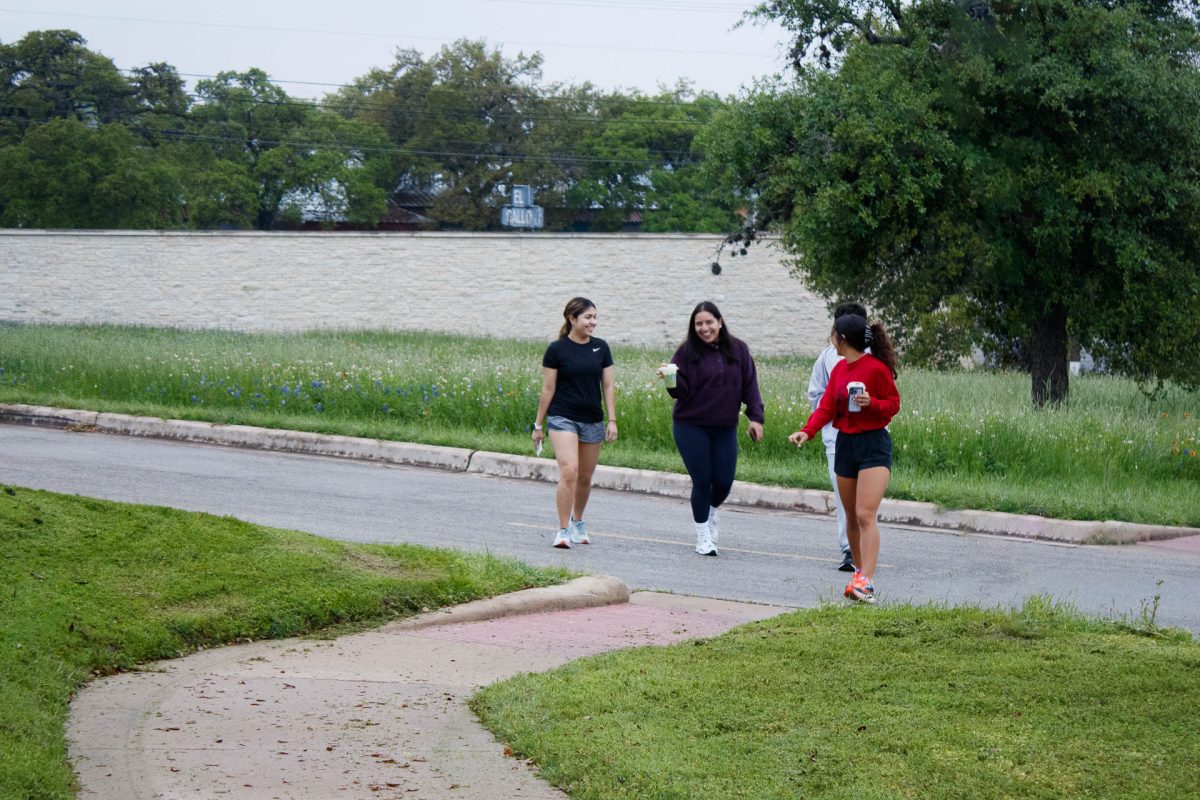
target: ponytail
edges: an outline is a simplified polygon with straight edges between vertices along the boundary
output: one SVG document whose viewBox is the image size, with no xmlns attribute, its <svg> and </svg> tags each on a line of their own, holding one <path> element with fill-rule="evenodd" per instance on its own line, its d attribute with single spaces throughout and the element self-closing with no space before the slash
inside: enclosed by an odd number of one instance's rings
<svg viewBox="0 0 1200 800">
<path fill-rule="evenodd" d="M 881 322 L 876 321 L 866 329 L 867 341 L 872 355 L 884 363 L 890 371 L 894 380 L 897 376 L 897 357 L 889 337 Z"/>
<path fill-rule="evenodd" d="M 881 322 L 869 323 L 866 318 L 857 314 L 850 313 L 836 318 L 834 322 L 834 333 L 851 347 L 860 352 L 865 352 L 869 349 L 872 355 L 885 364 L 895 378 L 897 374 L 897 358 L 891 342 Z"/>
</svg>

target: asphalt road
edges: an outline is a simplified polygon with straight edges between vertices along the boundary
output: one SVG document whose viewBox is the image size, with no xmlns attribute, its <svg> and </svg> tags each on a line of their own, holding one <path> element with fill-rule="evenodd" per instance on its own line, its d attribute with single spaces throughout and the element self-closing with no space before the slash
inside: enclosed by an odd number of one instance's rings
<svg viewBox="0 0 1200 800">
<path fill-rule="evenodd" d="M 536 564 L 618 576 L 631 587 L 800 607 L 839 597 L 848 576 L 837 571 L 836 531 L 830 518 L 787 512 L 728 507 L 722 518 L 720 558 L 705 558 L 692 553 L 692 527 L 688 505 L 680 500 L 604 490 L 595 491 L 586 516 L 593 544 L 564 551 L 552 549 L 553 485 L 544 483 L 328 458 L 0 424 L 0 483 L 117 500 L 207 512 L 348 541 L 380 543 L 404 542 L 494 553 Z M 1047 595 L 1102 616 L 1140 618 L 1159 595 L 1156 622 L 1200 632 L 1200 538 L 1126 546 L 1066 545 L 1004 537 L 890 526 L 882 528 L 880 565 L 874 578 L 881 601 L 1013 606 L 1032 595 Z"/>
</svg>

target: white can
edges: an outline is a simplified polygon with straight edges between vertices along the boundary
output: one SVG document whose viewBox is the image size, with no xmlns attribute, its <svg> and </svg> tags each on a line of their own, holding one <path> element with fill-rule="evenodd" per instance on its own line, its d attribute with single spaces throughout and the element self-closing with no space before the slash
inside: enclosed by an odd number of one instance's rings
<svg viewBox="0 0 1200 800">
<path fill-rule="evenodd" d="M 848 411 L 852 413 L 860 412 L 861 408 L 853 401 L 854 397 L 865 392 L 865 384 L 857 381 L 847 383 L 847 389 L 849 400 L 848 407 Z"/>
</svg>

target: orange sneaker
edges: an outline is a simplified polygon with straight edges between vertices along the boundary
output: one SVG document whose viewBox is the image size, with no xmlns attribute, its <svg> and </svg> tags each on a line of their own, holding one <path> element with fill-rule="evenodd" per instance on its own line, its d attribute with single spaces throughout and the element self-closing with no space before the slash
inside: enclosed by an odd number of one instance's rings
<svg viewBox="0 0 1200 800">
<path fill-rule="evenodd" d="M 861 572 L 856 571 L 851 581 L 846 587 L 844 591 L 844 596 L 860 602 L 871 603 L 875 602 L 874 590 L 873 583 L 866 578 Z"/>
</svg>

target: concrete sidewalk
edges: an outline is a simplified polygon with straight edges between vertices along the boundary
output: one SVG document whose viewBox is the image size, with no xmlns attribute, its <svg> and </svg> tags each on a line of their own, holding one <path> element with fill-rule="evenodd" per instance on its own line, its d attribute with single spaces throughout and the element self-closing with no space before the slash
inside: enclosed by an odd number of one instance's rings
<svg viewBox="0 0 1200 800">
<path fill-rule="evenodd" d="M 214 649 L 89 683 L 72 702 L 68 727 L 71 760 L 81 783 L 79 797 L 109 800 L 185 800 L 229 797 L 239 800 L 327 800 L 331 798 L 498 800 L 509 798 L 562 798 L 567 796 L 540 780 L 534 766 L 510 757 L 465 705 L 475 689 L 522 672 L 543 671 L 594 653 L 716 635 L 730 628 L 786 612 L 785 608 L 645 592 L 631 594 L 618 579 L 600 577 L 479 602 L 330 641 L 291 639 Z"/>
<path fill-rule="evenodd" d="M 552 457 L 538 457 L 294 431 L 135 416 L 15 404 L 0 404 L 0 422 L 178 440 L 183 441 L 329 456 L 482 473 L 496 476 L 556 482 L 558 468 Z M 986 511 L 943 509 L 934 504 L 885 498 L 879 508 L 879 522 L 1087 544 L 1124 544 L 1200 535 L 1200 529 L 1111 521 L 1062 520 L 1037 516 Z M 836 509 L 831 491 L 766 486 L 737 481 L 727 501 L 731 504 L 833 515 Z M 600 465 L 592 482 L 598 488 L 640 492 L 687 499 L 692 488 L 688 475 Z"/>
</svg>

